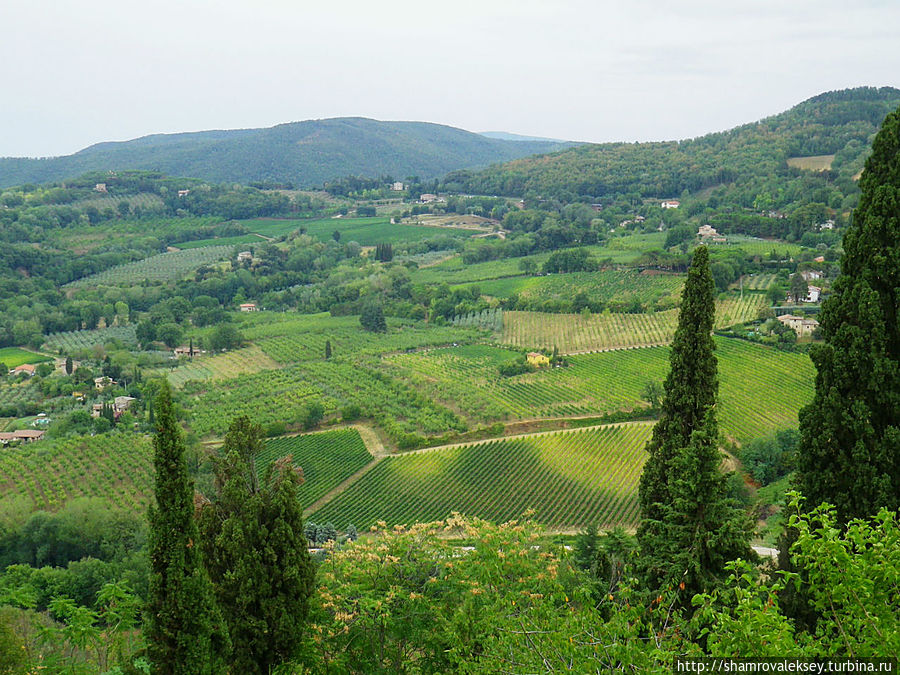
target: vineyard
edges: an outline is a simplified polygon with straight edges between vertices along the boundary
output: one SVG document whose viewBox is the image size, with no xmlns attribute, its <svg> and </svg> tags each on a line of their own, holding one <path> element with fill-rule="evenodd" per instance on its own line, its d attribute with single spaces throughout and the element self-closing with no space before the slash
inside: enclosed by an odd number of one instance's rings
<svg viewBox="0 0 900 675">
<path fill-rule="evenodd" d="M 212 246 L 210 247 L 175 251 L 158 254 L 142 260 L 117 266 L 99 273 L 93 274 L 65 285 L 64 288 L 73 288 L 97 285 L 113 285 L 121 283 L 135 283 L 145 280 L 166 282 L 179 280 L 198 268 L 230 257 L 234 246 Z"/>
<path fill-rule="evenodd" d="M 0 348 L 0 363 L 5 364 L 10 370 L 20 365 L 27 364 L 35 364 L 48 361 L 53 361 L 52 357 L 15 347 Z M 4 371 L 1 375 L 7 375 Z"/>
<path fill-rule="evenodd" d="M 38 384 L 32 379 L 28 379 L 21 382 L 12 382 L 0 384 L 0 408 L 4 408 L 21 404 L 36 403 L 40 401 L 42 397 Z"/>
<path fill-rule="evenodd" d="M 532 508 L 536 520 L 556 530 L 572 530 L 595 522 L 604 527 L 634 526 L 638 516 L 637 484 L 645 457 L 644 448 L 652 427 L 649 423 L 599 427 L 578 431 L 497 440 L 461 447 L 445 448 L 387 457 L 353 484 L 310 516 L 319 522 L 331 521 L 341 527 L 351 522 L 363 529 L 382 519 L 390 525 L 443 519 L 455 512 L 500 522 L 518 518 Z"/>
<path fill-rule="evenodd" d="M 668 347 L 654 347 L 570 356 L 568 368 L 547 368 L 514 377 L 500 377 L 497 366 L 513 359 L 517 352 L 481 345 L 472 345 L 414 354 L 399 354 L 384 359 L 397 376 L 423 392 L 428 399 L 451 406 L 469 419 L 480 422 L 509 419 L 540 418 L 601 414 L 645 406 L 641 394 L 648 381 L 662 382 L 668 371 Z M 798 410 L 812 398 L 814 368 L 805 354 L 788 353 L 738 340 L 717 338 L 720 384 L 719 420 L 723 431 L 741 443 L 781 428 L 796 427 Z"/>
<path fill-rule="evenodd" d="M 607 312 L 588 315 L 512 311 L 502 312 L 502 343 L 516 347 L 530 349 L 557 349 L 563 354 L 666 344 L 672 340 L 677 323 L 678 309 L 652 313 L 628 314 Z M 716 303 L 716 328 L 723 328 L 739 323 L 745 323 L 756 319 L 761 309 L 766 306 L 766 298 L 761 294 L 746 293 L 742 298 L 730 296 Z"/>
<path fill-rule="evenodd" d="M 342 429 L 327 432 L 271 439 L 266 442 L 264 451 L 257 459 L 257 468 L 261 476 L 265 475 L 266 468 L 275 460 L 290 455 L 294 466 L 302 468 L 304 479 L 300 492 L 300 498 L 303 504 L 308 506 L 372 461 L 373 457 L 367 450 L 358 431 L 354 429 Z"/>
<path fill-rule="evenodd" d="M 165 376 L 174 387 L 181 387 L 190 380 L 222 380 L 236 377 L 243 374 L 255 373 L 266 370 L 278 369 L 279 364 L 272 360 L 256 345 L 229 352 L 211 356 L 200 355 L 191 360 L 173 361 L 173 367 L 147 371 L 149 376 Z"/>
<path fill-rule="evenodd" d="M 290 363 L 324 358 L 325 342 L 330 341 L 333 356 L 362 356 L 470 341 L 477 336 L 477 332 L 461 327 L 450 326 L 440 327 L 429 327 L 423 323 L 412 325 L 394 325 L 391 321 L 388 333 L 374 333 L 361 330 L 358 317 L 352 316 L 326 322 L 321 326 L 298 326 L 291 333 L 257 340 L 260 348 L 274 360 L 283 363 Z"/>
<path fill-rule="evenodd" d="M 744 290 L 757 291 L 765 291 L 772 287 L 777 282 L 777 275 L 773 274 L 756 274 L 752 275 L 745 275 L 742 282 Z"/>
<path fill-rule="evenodd" d="M 103 497 L 116 506 L 144 513 L 153 495 L 152 462 L 153 453 L 149 437 L 114 432 L 95 436 L 41 442 L 4 449 L 0 456 L 0 496 L 11 494 L 25 495 L 39 509 L 56 510 L 68 501 L 78 497 Z"/>
<path fill-rule="evenodd" d="M 578 293 L 586 293 L 591 302 L 613 303 L 625 306 L 636 304 L 645 307 L 661 300 L 671 306 L 677 305 L 685 278 L 683 275 L 667 274 L 648 274 L 630 270 L 602 270 L 594 272 L 579 272 L 541 276 L 507 278 L 481 282 L 475 284 L 483 295 L 507 298 L 516 294 L 521 304 L 532 305 L 554 302 L 570 306 Z"/>
<path fill-rule="evenodd" d="M 265 242 L 265 238 L 252 234 L 246 234 L 228 237 L 217 237 L 208 239 L 194 240 L 186 242 L 177 243 L 175 248 L 185 250 L 215 246 L 232 246 L 258 244 Z"/>
<path fill-rule="evenodd" d="M 467 427 L 453 412 L 416 392 L 403 382 L 379 370 L 376 362 L 353 362 L 336 358 L 328 361 L 310 361 L 278 370 L 246 375 L 216 383 L 215 388 L 199 382 L 188 383 L 184 388 L 186 395 L 185 404 L 189 411 L 191 428 L 201 436 L 224 433 L 232 419 L 240 415 L 248 415 L 261 425 L 277 422 L 292 424 L 299 421 L 307 404 L 315 400 L 322 404 L 327 415 L 335 413 L 348 404 L 359 405 L 363 417 L 371 418 L 396 441 L 409 433 L 435 434 L 453 430 L 462 431 Z"/>
<path fill-rule="evenodd" d="M 71 353 L 85 349 L 89 349 L 97 345 L 103 345 L 115 340 L 129 346 L 137 346 L 134 324 L 127 326 L 118 326 L 89 330 L 71 331 L 51 334 L 45 339 L 44 349 L 61 350 L 65 353 Z"/>
</svg>

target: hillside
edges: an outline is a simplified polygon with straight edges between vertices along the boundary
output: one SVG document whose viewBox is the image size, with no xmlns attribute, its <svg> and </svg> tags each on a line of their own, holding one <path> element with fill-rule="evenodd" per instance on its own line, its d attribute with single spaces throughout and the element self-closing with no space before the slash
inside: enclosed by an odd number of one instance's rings
<svg viewBox="0 0 900 675">
<path fill-rule="evenodd" d="M 194 177 L 216 182 L 245 182 L 260 181 L 289 182 L 299 187 L 316 187 L 328 180 L 347 175 L 379 176 L 391 175 L 399 179 L 415 175 L 423 179 L 431 179 L 461 168 L 478 167 L 560 148 L 558 143 L 513 141 L 491 138 L 452 127 L 422 122 L 385 122 L 363 118 L 336 118 L 283 124 L 269 128 L 152 135 L 128 141 L 96 144 L 71 155 L 46 159 L 0 158 L 0 187 L 57 180 L 92 171 L 136 169 L 159 170 L 171 175 Z"/>
<path fill-rule="evenodd" d="M 617 194 L 634 194 L 647 198 L 669 198 L 713 188 L 737 189 L 740 193 L 726 195 L 749 207 L 760 196 L 761 207 L 777 207 L 797 201 L 797 192 L 826 188 L 820 199 L 833 208 L 841 207 L 840 199 L 856 192 L 854 177 L 860 172 L 872 138 L 885 116 L 900 104 L 900 90 L 888 86 L 880 89 L 867 87 L 825 93 L 804 101 L 786 112 L 727 131 L 673 142 L 586 144 L 549 154 L 518 159 L 477 172 L 459 171 L 445 177 L 446 187 L 480 194 L 529 195 L 565 197 L 586 196 L 600 200 Z M 788 166 L 788 158 L 825 156 L 834 155 L 827 171 L 817 172 Z M 835 185 L 840 193 L 836 204 L 831 190 Z"/>
</svg>

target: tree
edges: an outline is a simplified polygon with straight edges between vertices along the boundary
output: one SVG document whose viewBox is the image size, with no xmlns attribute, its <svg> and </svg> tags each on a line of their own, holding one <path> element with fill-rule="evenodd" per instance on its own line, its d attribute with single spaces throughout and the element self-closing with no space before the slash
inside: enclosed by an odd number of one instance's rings
<svg viewBox="0 0 900 675">
<path fill-rule="evenodd" d="M 387 329 L 386 323 L 381 305 L 376 302 L 368 302 L 363 307 L 360 316 L 360 323 L 365 330 L 372 332 L 385 332 Z"/>
<path fill-rule="evenodd" d="M 232 324 L 227 322 L 218 325 L 213 331 L 209 339 L 209 345 L 211 349 L 217 351 L 239 347 L 243 341 L 243 337 L 240 331 Z"/>
<path fill-rule="evenodd" d="M 136 338 L 141 346 L 145 348 L 151 344 L 156 338 L 156 327 L 150 320 L 144 320 L 139 322 L 135 330 L 136 332 Z"/>
<path fill-rule="evenodd" d="M 185 443 L 176 417 L 168 383 L 163 383 L 156 401 L 156 433 L 153 440 L 155 474 L 155 505 L 150 508 L 149 558 L 150 564 L 149 598 L 146 613 L 147 653 L 156 675 L 180 675 L 184 673 L 220 673 L 224 671 L 224 660 L 231 648 L 226 626 L 214 600 L 210 582 L 201 560 L 198 529 L 193 517 L 194 506 L 193 491 L 184 457 Z"/>
<path fill-rule="evenodd" d="M 233 647 L 230 666 L 232 672 L 263 675 L 293 656 L 301 641 L 314 581 L 315 572 L 303 534 L 302 508 L 297 491 L 303 480 L 301 471 L 292 466 L 290 456 L 271 463 L 261 483 L 256 470 L 256 460 L 263 448 L 261 429 L 245 416 L 232 421 L 215 464 L 216 483 L 213 501 L 202 506 L 199 516 L 204 560 L 229 629 Z"/>
<path fill-rule="evenodd" d="M 332 234 L 332 237 L 335 242 L 340 242 L 341 236 L 341 232 L 338 230 L 334 230 Z"/>
<path fill-rule="evenodd" d="M 65 371 L 67 375 L 71 375 L 73 371 L 73 361 L 71 356 L 67 356 L 65 362 Z"/>
<path fill-rule="evenodd" d="M 802 302 L 807 296 L 809 292 L 808 284 L 801 274 L 798 272 L 791 277 L 790 286 L 790 293 L 795 303 Z"/>
<path fill-rule="evenodd" d="M 330 340 L 326 340 L 325 345 L 325 359 L 327 360 L 331 358 L 332 354 L 332 350 Z"/>
<path fill-rule="evenodd" d="M 749 554 L 749 524 L 745 516 L 727 496 L 726 477 L 721 473 L 715 407 L 718 389 L 717 369 L 712 332 L 714 313 L 714 291 L 707 247 L 696 248 L 682 296 L 682 305 L 670 355 L 670 371 L 664 383 L 660 417 L 647 448 L 650 455 L 645 465 L 639 488 L 641 511 L 638 539 L 641 551 L 638 566 L 648 588 L 654 591 L 671 584 L 680 588 L 682 605 L 694 593 L 706 589 L 710 580 L 724 576 L 726 562 L 742 554 Z"/>
<path fill-rule="evenodd" d="M 664 394 L 663 387 L 658 381 L 652 380 L 646 382 L 642 392 L 642 398 L 650 404 L 651 411 L 658 409 Z"/>
<path fill-rule="evenodd" d="M 893 511 L 900 508 L 900 324 L 900 168 L 900 108 L 888 115 L 875 139 L 860 182 L 860 201 L 843 241 L 844 254 L 840 272 L 819 316 L 821 334 L 826 344 L 813 346 L 810 355 L 817 369 L 815 398 L 800 414 L 801 439 L 797 459 L 797 484 L 811 509 L 826 501 L 835 506 L 839 522 L 875 514 L 881 506 Z"/>
</svg>

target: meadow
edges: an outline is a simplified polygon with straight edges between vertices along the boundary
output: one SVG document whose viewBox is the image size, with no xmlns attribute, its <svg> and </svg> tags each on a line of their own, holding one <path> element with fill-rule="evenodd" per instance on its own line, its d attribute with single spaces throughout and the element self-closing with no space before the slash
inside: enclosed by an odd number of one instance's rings
<svg viewBox="0 0 900 675">
<path fill-rule="evenodd" d="M 317 522 L 334 522 L 340 529 L 351 523 L 362 529 L 384 520 L 387 526 L 444 519 L 454 512 L 499 522 L 522 518 L 523 514 L 533 510 L 535 520 L 555 530 L 573 530 L 595 522 L 604 527 L 633 526 L 638 518 L 637 485 L 645 457 L 644 447 L 652 428 L 651 424 L 638 423 L 491 441 L 459 447 L 449 447 L 387 457 L 353 484 L 309 516 Z"/>
</svg>

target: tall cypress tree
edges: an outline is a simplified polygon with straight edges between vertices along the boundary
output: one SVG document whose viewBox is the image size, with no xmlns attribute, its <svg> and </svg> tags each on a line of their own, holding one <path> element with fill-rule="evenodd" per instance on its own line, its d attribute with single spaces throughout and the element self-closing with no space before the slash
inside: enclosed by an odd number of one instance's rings
<svg viewBox="0 0 900 675">
<path fill-rule="evenodd" d="M 817 370 L 815 400 L 800 412 L 801 439 L 797 458 L 797 483 L 810 508 L 824 501 L 834 504 L 840 521 L 872 515 L 881 507 L 900 509 L 900 319 L 900 134 L 900 109 L 888 115 L 875 139 L 860 182 L 861 197 L 843 241 L 844 253 L 839 274 L 820 314 L 820 329 L 826 343 L 810 350 Z"/>
<path fill-rule="evenodd" d="M 678 322 L 670 352 L 670 370 L 664 384 L 660 415 L 647 448 L 649 455 L 641 477 L 639 490 L 642 519 L 646 521 L 659 521 L 662 517 L 662 505 L 669 502 L 668 481 L 676 451 L 690 443 L 692 433 L 703 425 L 708 409 L 715 405 L 718 389 L 717 366 L 712 335 L 714 316 L 714 285 L 710 271 L 708 250 L 704 245 L 695 250 L 682 295 L 682 301 Z"/>
<path fill-rule="evenodd" d="M 647 588 L 655 591 L 666 586 L 680 589 L 682 606 L 686 606 L 694 593 L 708 590 L 714 581 L 724 576 L 726 562 L 749 554 L 750 521 L 744 512 L 727 496 L 726 477 L 721 471 L 722 454 L 719 450 L 715 406 L 718 391 L 717 362 L 713 352 L 714 289 L 706 247 L 699 247 L 695 252 L 683 293 L 681 311 L 670 355 L 670 371 L 665 382 L 660 417 L 647 448 L 649 453 L 640 484 L 641 522 L 637 533 L 641 552 L 638 567 Z"/>
<path fill-rule="evenodd" d="M 199 517 L 204 557 L 221 608 L 226 619 L 233 644 L 231 671 L 249 675 L 265 675 L 295 654 L 303 635 L 315 573 L 303 533 L 302 508 L 297 492 L 303 475 L 293 468 L 289 457 L 271 464 L 263 481 L 258 480 L 255 461 L 263 447 L 260 428 L 244 416 L 232 422 L 216 462 L 216 493 L 212 501 L 201 508 Z"/>
<path fill-rule="evenodd" d="M 225 658 L 231 649 L 227 629 L 213 598 L 211 584 L 201 561 L 198 530 L 193 517 L 194 506 L 193 489 L 184 459 L 185 445 L 175 413 L 168 384 L 164 384 L 156 400 L 156 433 L 153 440 L 156 477 L 155 488 L 156 506 L 151 506 L 149 514 L 150 584 L 146 618 L 147 652 L 155 675 L 217 674 L 225 671 Z"/>
</svg>

